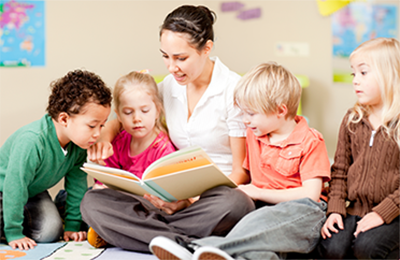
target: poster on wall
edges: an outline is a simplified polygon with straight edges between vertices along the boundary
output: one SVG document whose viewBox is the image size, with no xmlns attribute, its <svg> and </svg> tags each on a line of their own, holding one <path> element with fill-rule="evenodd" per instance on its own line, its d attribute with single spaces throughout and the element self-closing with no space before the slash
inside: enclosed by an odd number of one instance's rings
<svg viewBox="0 0 400 260">
<path fill-rule="evenodd" d="M 45 66 L 45 1 L 0 0 L 0 67 L 17 67 L 40 66 Z"/>
<path fill-rule="evenodd" d="M 353 3 L 332 15 L 333 50 L 333 56 L 348 57 L 355 48 L 363 42 L 378 37 L 388 37 L 395 38 L 397 35 L 397 6 L 393 5 L 384 5 L 361 3 Z"/>
<path fill-rule="evenodd" d="M 381 37 L 398 38 L 398 5 L 376 4 L 365 2 L 353 2 L 331 15 L 331 24 L 333 45 L 332 51 L 334 64 L 334 82 L 352 82 L 348 68 L 344 69 L 343 66 L 349 65 L 348 58 L 354 49 L 362 43 L 370 39 Z"/>
</svg>

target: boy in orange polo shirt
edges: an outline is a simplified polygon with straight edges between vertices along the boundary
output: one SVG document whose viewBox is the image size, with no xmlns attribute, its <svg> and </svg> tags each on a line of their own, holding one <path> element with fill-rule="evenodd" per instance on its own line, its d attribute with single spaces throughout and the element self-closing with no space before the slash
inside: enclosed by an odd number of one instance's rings
<svg viewBox="0 0 400 260">
<path fill-rule="evenodd" d="M 301 94 L 301 86 L 293 74 L 283 67 L 273 62 L 258 65 L 245 75 L 238 84 L 235 90 L 235 102 L 243 110 L 243 121 L 248 128 L 246 142 L 247 155 L 242 166 L 249 171 L 249 175 L 243 176 L 249 180 L 249 184 L 238 187 L 256 202 L 257 209 L 244 217 L 230 232 L 226 237 L 213 236 L 191 241 L 184 241 L 177 237 L 175 242 L 164 237 L 155 237 L 150 244 L 150 250 L 160 259 L 280 259 L 288 252 L 309 253 L 314 249 L 320 238 L 320 229 L 325 220 L 326 203 L 320 199 L 323 183 L 330 180 L 330 165 L 324 141 L 320 133 L 308 127 L 306 120 L 296 114 Z"/>
</svg>

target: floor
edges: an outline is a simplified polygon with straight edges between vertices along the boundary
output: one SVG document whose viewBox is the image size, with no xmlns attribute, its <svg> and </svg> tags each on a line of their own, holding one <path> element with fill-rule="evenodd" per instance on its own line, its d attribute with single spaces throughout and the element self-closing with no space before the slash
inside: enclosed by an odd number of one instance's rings
<svg viewBox="0 0 400 260">
<path fill-rule="evenodd" d="M 41 243 L 33 249 L 25 251 L 23 250 L 14 250 L 9 246 L 4 244 L 0 244 L 0 260 L 5 259 L 32 260 L 90 260 L 94 259 L 99 260 L 108 260 L 112 259 L 125 260 L 158 260 L 155 256 L 150 254 L 146 254 L 123 250 L 119 248 L 96 249 L 91 246 L 85 241 L 83 242 L 72 242 L 64 243 L 66 242 L 50 243 Z"/>
</svg>

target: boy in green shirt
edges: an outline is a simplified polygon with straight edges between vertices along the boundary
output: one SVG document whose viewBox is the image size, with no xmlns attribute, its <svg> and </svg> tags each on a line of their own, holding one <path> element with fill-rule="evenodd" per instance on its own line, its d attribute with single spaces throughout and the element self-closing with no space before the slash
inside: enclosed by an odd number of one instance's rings
<svg viewBox="0 0 400 260">
<path fill-rule="evenodd" d="M 86 232 L 79 232 L 81 223 L 80 203 L 87 189 L 87 176 L 80 168 L 86 159 L 86 150 L 97 140 L 110 112 L 111 106 L 111 92 L 99 76 L 91 72 L 79 70 L 69 72 L 63 77 L 51 83 L 52 92 L 50 96 L 46 115 L 39 120 L 33 122 L 19 129 L 9 137 L 0 149 L 0 235 L 5 237 L 11 247 L 25 250 L 34 248 L 37 242 L 53 242 L 59 240 L 63 231 L 63 225 L 58 212 L 47 191 L 65 176 L 65 188 L 67 193 L 65 225 L 63 237 L 64 241 L 82 241 L 86 239 Z"/>
</svg>

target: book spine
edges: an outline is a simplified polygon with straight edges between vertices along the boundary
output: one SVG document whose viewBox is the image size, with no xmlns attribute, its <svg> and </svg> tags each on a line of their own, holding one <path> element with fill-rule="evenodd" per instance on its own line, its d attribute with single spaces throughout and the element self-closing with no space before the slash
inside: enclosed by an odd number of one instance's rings
<svg viewBox="0 0 400 260">
<path fill-rule="evenodd" d="M 146 186 L 150 188 L 159 194 L 158 196 L 165 201 L 170 202 L 177 201 L 177 199 L 168 192 L 164 190 L 161 186 L 158 185 L 154 182 L 150 180 L 145 180 L 145 185 L 143 186 Z"/>
</svg>

